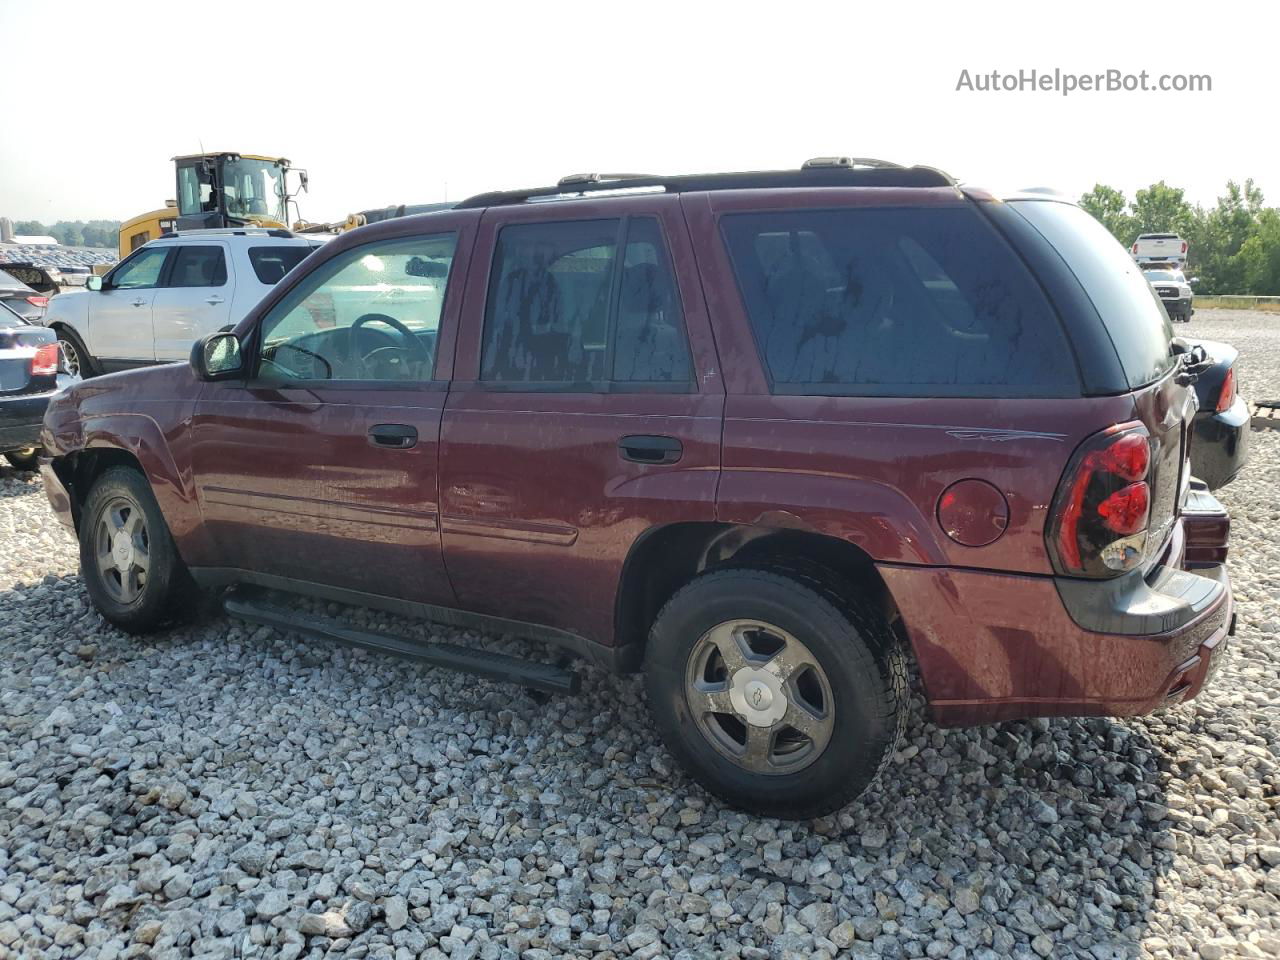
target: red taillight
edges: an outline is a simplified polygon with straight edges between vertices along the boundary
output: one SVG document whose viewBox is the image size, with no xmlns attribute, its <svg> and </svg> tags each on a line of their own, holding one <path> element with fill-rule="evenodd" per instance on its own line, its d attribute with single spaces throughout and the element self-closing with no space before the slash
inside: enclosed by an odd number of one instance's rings
<svg viewBox="0 0 1280 960">
<path fill-rule="evenodd" d="M 57 374 L 59 359 L 59 346 L 55 343 L 39 347 L 32 359 L 31 366 L 31 376 L 48 376 Z"/>
<path fill-rule="evenodd" d="M 1236 396 L 1236 388 L 1234 370 L 1233 366 L 1226 373 L 1216 404 L 1216 412 L 1221 413 L 1229 410 L 1234 403 Z"/>
<path fill-rule="evenodd" d="M 1151 491 L 1147 481 L 1152 459 L 1149 436 L 1140 423 L 1106 430 L 1085 441 L 1072 459 L 1055 499 L 1048 539 L 1060 573 L 1082 576 L 1112 576 L 1137 566 L 1145 555 Z"/>
<path fill-rule="evenodd" d="M 1098 505 L 1097 511 L 1106 527 L 1116 533 L 1128 536 L 1146 528 L 1149 509 L 1149 489 L 1146 481 L 1133 483 L 1111 494 Z"/>
<path fill-rule="evenodd" d="M 48 301 L 48 297 L 44 296 L 29 296 L 25 300 L 33 306 L 42 307 L 47 307 Z"/>
<path fill-rule="evenodd" d="M 1132 252 L 1133 254 L 1137 254 L 1138 250 L 1138 244 L 1135 242 L 1132 247 Z"/>
<path fill-rule="evenodd" d="M 1188 243 L 1184 240 L 1181 245 L 1181 253 L 1186 254 L 1188 250 Z"/>
</svg>

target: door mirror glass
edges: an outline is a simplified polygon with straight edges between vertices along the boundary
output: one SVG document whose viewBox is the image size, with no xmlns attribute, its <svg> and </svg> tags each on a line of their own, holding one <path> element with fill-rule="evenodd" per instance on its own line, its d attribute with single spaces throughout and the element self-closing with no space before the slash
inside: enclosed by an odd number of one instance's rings
<svg viewBox="0 0 1280 960">
<path fill-rule="evenodd" d="M 87 277 L 85 285 L 87 290 L 94 291 L 100 291 L 103 286 L 103 280 L 101 276 L 92 275 Z"/>
<path fill-rule="evenodd" d="M 191 365 L 197 378 L 206 381 L 211 381 L 233 377 L 241 373 L 243 366 L 241 343 L 234 333 L 226 332 L 218 332 L 204 337 L 194 345 L 190 360 Z"/>
</svg>

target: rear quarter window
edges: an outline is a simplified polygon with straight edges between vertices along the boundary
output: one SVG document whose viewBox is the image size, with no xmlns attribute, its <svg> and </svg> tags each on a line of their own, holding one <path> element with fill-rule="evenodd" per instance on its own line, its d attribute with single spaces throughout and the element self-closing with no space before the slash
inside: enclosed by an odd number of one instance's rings
<svg viewBox="0 0 1280 960">
<path fill-rule="evenodd" d="M 732 214 L 722 218 L 722 228 L 757 343 L 775 393 L 868 396 L 1078 396 L 1081 389 L 1075 359 L 1055 311 L 1021 260 L 978 212 L 969 206 L 938 208 L 863 208 Z"/>
<path fill-rule="evenodd" d="M 260 246 L 249 248 L 248 254 L 251 265 L 259 282 L 266 285 L 275 285 L 313 250 L 310 246 Z"/>
<path fill-rule="evenodd" d="M 1092 215 L 1072 204 L 1041 200 L 1012 201 L 1009 206 L 1028 220 L 1055 249 L 1083 287 L 1101 318 L 1114 345 L 1130 388 L 1138 388 L 1160 378 L 1174 365 L 1170 320 L 1158 296 L 1126 249 Z"/>
</svg>

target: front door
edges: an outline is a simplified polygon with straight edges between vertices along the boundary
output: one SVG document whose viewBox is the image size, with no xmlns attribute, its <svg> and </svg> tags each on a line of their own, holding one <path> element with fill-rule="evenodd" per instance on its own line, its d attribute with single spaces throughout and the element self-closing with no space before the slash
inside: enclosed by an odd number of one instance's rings
<svg viewBox="0 0 1280 960">
<path fill-rule="evenodd" d="M 675 196 L 628 199 L 625 216 L 597 201 L 496 208 L 485 212 L 468 286 L 455 378 L 445 412 L 441 447 L 443 536 L 446 564 L 462 608 L 553 627 L 607 644 L 612 636 L 615 593 L 630 546 L 646 531 L 671 521 L 713 520 L 724 396 L 688 238 Z"/>
<path fill-rule="evenodd" d="M 106 276 L 101 291 L 85 293 L 89 299 L 88 350 L 110 370 L 152 363 L 155 359 L 152 322 L 153 303 L 170 253 L 170 247 L 151 247 L 140 250 Z"/>
<path fill-rule="evenodd" d="M 450 605 L 454 597 L 442 564 L 438 518 L 438 438 L 449 373 L 449 350 L 437 350 L 438 333 L 453 326 L 449 279 L 465 270 L 464 244 L 471 219 L 461 215 L 441 220 L 431 234 L 398 235 L 334 253 L 294 283 L 263 315 L 249 347 L 251 376 L 247 381 L 208 383 L 195 406 L 192 461 L 208 538 L 206 565 L 242 570 L 270 578 L 386 598 Z"/>
<path fill-rule="evenodd" d="M 219 330 L 229 322 L 235 283 L 228 276 L 225 243 L 206 241 L 177 247 L 163 285 L 156 291 L 153 312 L 155 359 L 160 362 L 185 360 L 189 357 L 193 343 L 201 337 Z"/>
</svg>

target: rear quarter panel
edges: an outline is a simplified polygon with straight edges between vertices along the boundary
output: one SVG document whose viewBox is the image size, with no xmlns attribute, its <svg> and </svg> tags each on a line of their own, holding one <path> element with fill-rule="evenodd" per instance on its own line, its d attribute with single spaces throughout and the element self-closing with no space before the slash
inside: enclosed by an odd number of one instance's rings
<svg viewBox="0 0 1280 960">
<path fill-rule="evenodd" d="M 1131 418 L 1135 408 L 1128 397 L 1071 400 L 915 399 L 779 396 L 729 396 L 726 406 L 722 476 L 718 496 L 718 519 L 728 522 L 801 527 L 853 542 L 877 562 L 958 566 L 1031 573 L 1052 573 L 1043 534 L 1049 509 L 1065 464 L 1080 441 L 1103 425 Z M 937 518 L 938 501 L 949 486 L 962 479 L 980 479 L 999 489 L 1008 505 L 1009 522 L 1003 534 L 987 546 L 969 547 L 949 539 Z"/>
</svg>

